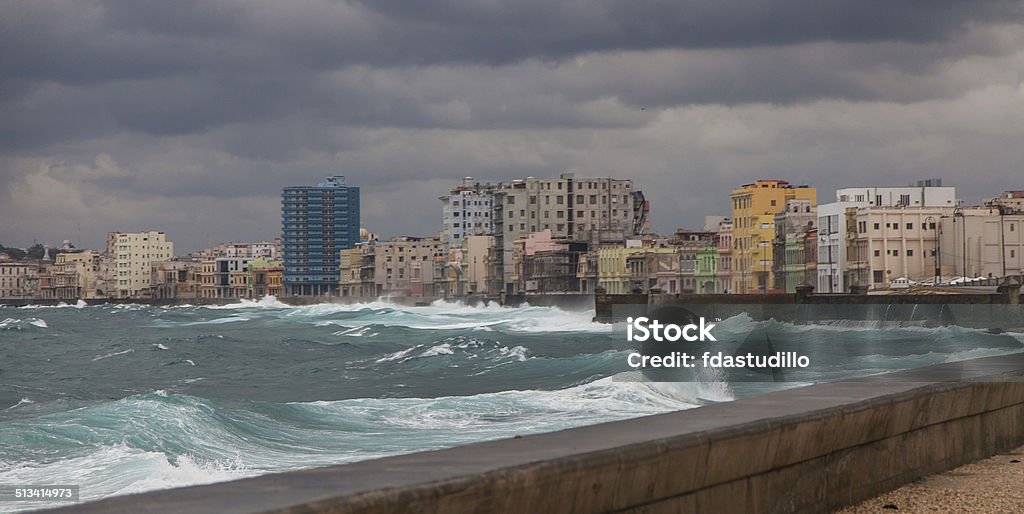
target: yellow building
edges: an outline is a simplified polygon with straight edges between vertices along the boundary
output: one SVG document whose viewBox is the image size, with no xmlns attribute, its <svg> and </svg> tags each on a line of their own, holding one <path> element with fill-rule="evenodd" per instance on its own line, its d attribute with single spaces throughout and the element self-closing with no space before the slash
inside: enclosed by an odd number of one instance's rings
<svg viewBox="0 0 1024 514">
<path fill-rule="evenodd" d="M 792 185 L 782 180 L 758 180 L 753 183 L 746 184 L 731 192 L 733 228 L 733 270 L 731 291 L 738 293 L 765 293 L 778 292 L 771 289 L 775 279 L 772 274 L 773 254 L 773 241 L 775 236 L 774 219 L 775 215 L 785 209 L 788 200 L 809 200 L 812 206 L 816 206 L 816 191 L 813 187 Z"/>
</svg>

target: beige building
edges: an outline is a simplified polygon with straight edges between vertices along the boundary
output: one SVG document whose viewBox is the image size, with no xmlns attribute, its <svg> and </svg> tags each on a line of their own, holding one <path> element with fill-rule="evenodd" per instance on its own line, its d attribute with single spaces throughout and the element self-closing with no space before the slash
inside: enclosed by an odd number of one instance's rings
<svg viewBox="0 0 1024 514">
<path fill-rule="evenodd" d="M 943 273 L 954 277 L 989 278 L 1024 274 L 1024 239 L 1021 234 L 1024 229 L 1024 212 L 1009 214 L 1009 210 L 994 206 L 956 209 L 941 220 L 940 245 Z"/>
<path fill-rule="evenodd" d="M 173 242 L 167 241 L 164 232 L 152 231 L 131 233 L 119 232 L 108 234 L 108 246 L 113 242 L 115 259 L 115 272 L 117 283 L 117 297 L 122 298 L 152 296 L 152 288 L 155 284 L 155 278 L 158 263 L 173 258 Z"/>
<path fill-rule="evenodd" d="M 604 288 L 607 294 L 649 293 L 653 288 L 672 295 L 680 292 L 679 272 L 680 258 L 679 248 L 631 246 L 630 247 L 604 248 L 598 250 L 598 287 Z"/>
<path fill-rule="evenodd" d="M 154 298 L 195 299 L 200 297 L 199 279 L 202 263 L 198 261 L 181 259 L 165 261 L 158 263 L 157 268 Z"/>
<path fill-rule="evenodd" d="M 105 292 L 97 286 L 102 284 L 101 275 L 101 255 L 91 250 L 67 252 L 58 253 L 51 270 L 53 293 L 49 297 L 65 300 L 89 299 L 105 297 Z"/>
<path fill-rule="evenodd" d="M 392 296 L 437 297 L 435 280 L 444 270 L 447 257 L 444 242 L 439 238 L 396 237 L 386 242 L 379 242 L 374 245 L 375 263 L 374 279 L 377 290 L 377 296 Z"/>
<path fill-rule="evenodd" d="M 914 282 L 934 278 L 936 267 L 940 264 L 946 270 L 948 248 L 942 248 L 941 258 L 939 251 L 939 231 L 942 218 L 952 214 L 953 207 L 869 207 L 856 210 L 856 242 L 847 255 L 847 268 L 866 278 L 873 289 L 888 288 L 893 279 L 904 278 Z M 947 228 L 944 222 L 941 229 Z"/>
<path fill-rule="evenodd" d="M 218 257 L 218 258 L 201 261 L 198 274 L 198 285 L 199 297 L 204 299 L 221 298 L 249 298 L 249 263 L 252 259 L 245 257 Z"/>
<path fill-rule="evenodd" d="M 494 236 L 477 235 L 479 236 L 468 236 L 463 239 L 461 250 L 461 260 L 464 271 L 463 276 L 466 285 L 464 289 L 466 294 L 490 294 L 488 284 L 490 283 L 489 262 L 491 249 L 494 244 Z"/>
<path fill-rule="evenodd" d="M 38 296 L 38 264 L 34 263 L 5 260 L 0 260 L 0 299 L 15 299 L 32 298 Z"/>
</svg>

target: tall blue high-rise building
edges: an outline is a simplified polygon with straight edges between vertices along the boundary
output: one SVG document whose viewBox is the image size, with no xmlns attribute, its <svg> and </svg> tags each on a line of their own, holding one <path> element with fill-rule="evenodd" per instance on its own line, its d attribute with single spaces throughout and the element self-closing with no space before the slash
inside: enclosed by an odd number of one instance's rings
<svg viewBox="0 0 1024 514">
<path fill-rule="evenodd" d="M 346 186 L 345 176 L 333 176 L 315 186 L 284 187 L 282 194 L 282 217 L 285 294 L 290 295 L 336 295 L 338 291 L 340 250 L 351 248 L 360 240 L 360 191 L 358 187 Z"/>
</svg>

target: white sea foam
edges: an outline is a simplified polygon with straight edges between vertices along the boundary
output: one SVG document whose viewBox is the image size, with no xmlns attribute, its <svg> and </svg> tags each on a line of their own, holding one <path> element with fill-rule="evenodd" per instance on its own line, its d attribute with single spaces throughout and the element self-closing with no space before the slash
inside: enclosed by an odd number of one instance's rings
<svg viewBox="0 0 1024 514">
<path fill-rule="evenodd" d="M 291 308 L 291 306 L 280 301 L 274 295 L 267 295 L 258 300 L 242 299 L 237 303 L 222 305 L 207 305 L 203 308 L 212 309 L 280 309 Z"/>
<path fill-rule="evenodd" d="M 107 354 L 93 358 L 92 361 L 96 361 L 103 360 L 113 357 L 128 354 L 134 352 L 134 349 L 128 349 L 123 351 Z"/>
<path fill-rule="evenodd" d="M 10 410 L 14 409 L 23 405 L 27 405 L 35 403 L 34 401 L 27 397 L 25 397 L 21 399 L 16 404 L 11 406 L 4 410 Z"/>
<path fill-rule="evenodd" d="M 0 321 L 0 330 L 23 330 L 30 327 L 41 328 L 49 328 L 44 319 L 31 317 L 33 318 L 20 319 L 14 318 L 6 318 Z"/>
<path fill-rule="evenodd" d="M 0 483 L 25 484 L 89 484 L 81 487 L 80 498 L 83 502 L 110 496 L 136 493 L 151 490 L 211 483 L 236 479 L 257 474 L 238 461 L 224 460 L 203 461 L 188 455 L 170 456 L 160 452 L 145 451 L 122 444 L 101 447 L 83 456 L 46 464 L 21 463 L 0 468 Z M 0 512 L 60 506 L 67 504 L 35 501 L 19 505 L 10 502 L 0 504 Z"/>
</svg>

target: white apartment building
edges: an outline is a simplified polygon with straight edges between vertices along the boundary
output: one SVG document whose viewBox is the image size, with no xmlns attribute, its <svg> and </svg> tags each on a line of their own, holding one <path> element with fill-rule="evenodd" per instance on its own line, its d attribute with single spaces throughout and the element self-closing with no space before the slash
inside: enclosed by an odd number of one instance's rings
<svg viewBox="0 0 1024 514">
<path fill-rule="evenodd" d="M 443 205 L 443 222 L 442 237 L 451 249 L 458 247 L 465 238 L 472 236 L 484 236 L 493 234 L 492 211 L 495 185 L 487 184 L 480 184 L 471 177 L 466 177 L 459 186 L 450 191 L 447 195 L 440 197 Z"/>
<path fill-rule="evenodd" d="M 115 253 L 115 266 L 117 293 L 118 298 L 125 298 L 137 296 L 151 288 L 153 284 L 153 275 L 159 262 L 171 259 L 173 255 L 173 242 L 167 241 L 164 232 L 152 231 L 130 233 L 118 232 L 108 235 L 108 241 L 113 241 Z"/>
<path fill-rule="evenodd" d="M 250 246 L 250 250 L 249 255 L 255 259 L 261 258 L 270 261 L 278 260 L 280 257 L 276 243 L 264 241 L 262 242 L 252 243 Z"/>
<path fill-rule="evenodd" d="M 1021 234 L 1024 229 L 1024 213 L 1002 214 L 997 206 L 958 209 L 942 219 L 939 244 L 944 274 L 960 277 L 985 278 L 1002 277 L 1024 273 L 1024 239 Z"/>
<path fill-rule="evenodd" d="M 955 187 L 931 186 L 920 186 L 892 187 L 857 187 L 840 189 L 836 191 L 836 202 L 845 202 L 864 203 L 869 206 L 876 207 L 954 207 L 956 203 L 956 194 Z"/>
<path fill-rule="evenodd" d="M 818 219 L 817 280 L 815 291 L 819 293 L 840 293 L 849 292 L 852 274 L 847 273 L 849 242 L 851 236 L 856 236 L 856 230 L 848 230 L 849 215 L 855 215 L 857 209 L 868 206 L 866 202 L 834 202 L 817 206 Z"/>
</svg>

